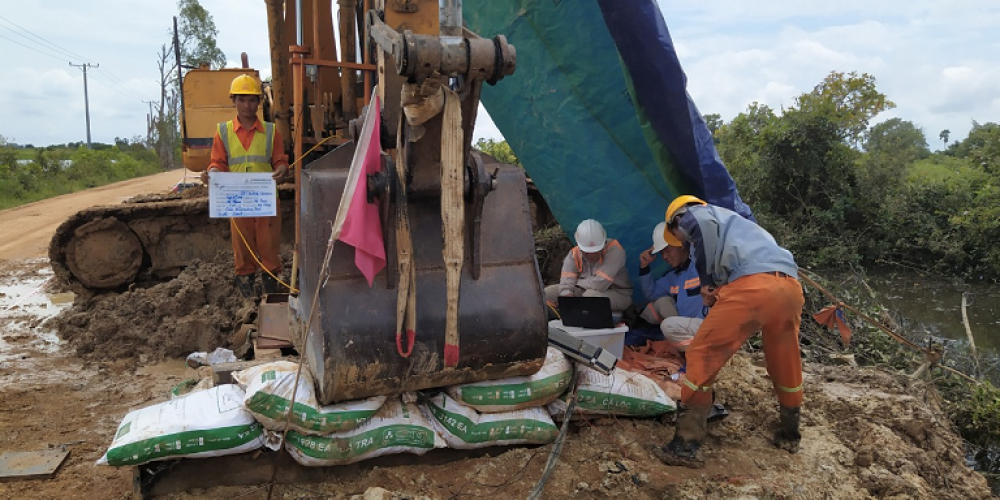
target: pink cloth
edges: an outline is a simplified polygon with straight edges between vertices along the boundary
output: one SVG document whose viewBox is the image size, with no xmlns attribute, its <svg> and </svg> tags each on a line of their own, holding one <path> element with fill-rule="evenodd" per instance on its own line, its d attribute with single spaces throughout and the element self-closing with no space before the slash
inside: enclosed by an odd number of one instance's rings
<svg viewBox="0 0 1000 500">
<path fill-rule="evenodd" d="M 370 104 L 356 152 L 350 175 L 356 176 L 354 189 L 350 199 L 348 212 L 344 218 L 339 239 L 355 248 L 355 263 L 372 287 L 374 277 L 387 265 L 378 203 L 367 203 L 367 175 L 378 172 L 381 164 L 379 99 L 376 95 Z"/>
</svg>

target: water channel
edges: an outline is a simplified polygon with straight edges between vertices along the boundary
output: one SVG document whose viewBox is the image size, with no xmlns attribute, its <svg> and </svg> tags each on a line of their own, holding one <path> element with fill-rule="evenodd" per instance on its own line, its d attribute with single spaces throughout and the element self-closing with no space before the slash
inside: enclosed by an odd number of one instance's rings
<svg viewBox="0 0 1000 500">
<path fill-rule="evenodd" d="M 913 273 L 869 274 L 866 282 L 878 295 L 879 301 L 898 318 L 903 329 L 910 333 L 926 332 L 929 336 L 966 342 L 967 336 L 962 314 L 962 296 L 966 293 L 966 311 L 976 347 L 982 355 L 993 356 L 1000 354 L 1000 303 L 1000 285 L 982 282 L 970 283 L 959 279 L 935 277 Z"/>
</svg>

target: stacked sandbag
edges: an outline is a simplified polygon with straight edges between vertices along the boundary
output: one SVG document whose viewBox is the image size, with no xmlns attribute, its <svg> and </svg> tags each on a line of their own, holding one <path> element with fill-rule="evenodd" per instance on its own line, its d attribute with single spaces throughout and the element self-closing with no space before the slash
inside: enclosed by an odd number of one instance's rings
<svg viewBox="0 0 1000 500">
<path fill-rule="evenodd" d="M 572 365 L 563 353 L 549 346 L 542 369 L 530 376 L 523 376 L 451 386 L 445 389 L 449 396 L 456 401 L 484 413 L 506 412 L 523 408 L 545 406 L 560 396 L 567 388 L 572 375 Z"/>
<path fill-rule="evenodd" d="M 276 361 L 233 373 L 233 378 L 246 388 L 246 395 L 243 402 L 247 410 L 269 430 L 282 431 L 287 417 L 290 429 L 305 434 L 325 435 L 335 432 L 351 430 L 365 422 L 376 413 L 386 400 L 386 396 L 378 396 L 365 399 L 321 406 L 316 398 L 313 379 L 305 367 L 300 374 L 297 388 L 295 384 L 299 364 L 287 361 Z M 286 416 L 294 390 L 295 396 L 294 411 L 290 417 Z"/>
<path fill-rule="evenodd" d="M 608 375 L 604 375 L 590 368 L 576 364 L 577 376 L 577 402 L 576 411 L 588 414 L 639 417 L 655 417 L 676 410 L 676 404 L 656 383 L 644 375 L 617 368 Z M 567 401 L 564 397 L 555 400 L 547 406 L 551 416 L 558 419 L 564 415 L 567 407 Z"/>
<path fill-rule="evenodd" d="M 501 413 L 479 413 L 474 409 L 458 403 L 445 393 L 439 393 L 423 398 L 420 408 L 425 411 L 425 415 L 450 448 L 459 449 L 472 449 L 486 447 L 525 444 L 547 444 L 554 441 L 559 431 L 544 407 L 535 407 L 513 410 Z"/>
<path fill-rule="evenodd" d="M 263 428 L 243 406 L 244 391 L 236 385 L 228 384 L 197 392 L 165 402 L 130 412 L 123 419 L 108 450 L 96 463 L 116 466 L 139 465 L 152 461 L 188 457 L 211 457 L 242 453 L 260 448 L 263 444 Z"/>
<path fill-rule="evenodd" d="M 298 463 L 308 466 L 342 465 L 390 454 L 407 453 L 422 455 L 431 449 L 446 448 L 446 444 L 423 415 L 415 403 L 405 403 L 397 396 L 386 400 L 381 409 L 365 423 L 350 431 L 334 433 L 323 436 L 307 435 L 291 430 L 287 434 L 285 448 Z"/>
</svg>

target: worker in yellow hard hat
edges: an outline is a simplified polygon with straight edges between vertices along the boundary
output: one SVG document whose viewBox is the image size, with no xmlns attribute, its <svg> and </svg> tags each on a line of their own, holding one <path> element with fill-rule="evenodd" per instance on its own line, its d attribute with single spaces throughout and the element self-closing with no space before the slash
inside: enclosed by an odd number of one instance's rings
<svg viewBox="0 0 1000 500">
<path fill-rule="evenodd" d="M 641 311 L 640 317 L 650 324 L 658 326 L 668 344 L 678 352 L 685 352 L 702 322 L 709 308 L 704 305 L 701 295 L 701 283 L 696 267 L 692 261 L 689 242 L 683 242 L 665 231 L 666 226 L 665 222 L 661 222 L 653 229 L 652 238 L 653 245 L 640 254 L 639 283 L 644 296 L 648 303 Z M 654 262 L 658 255 L 671 267 L 666 273 L 656 279 L 651 272 L 650 265 Z"/>
<path fill-rule="evenodd" d="M 606 297 L 610 299 L 612 311 L 622 312 L 632 304 L 632 286 L 626 266 L 626 252 L 617 240 L 609 238 L 602 224 L 595 219 L 586 219 L 579 224 L 574 235 L 577 245 L 571 249 L 564 260 L 559 284 L 547 286 L 545 290 L 546 299 L 550 306 L 555 306 L 559 296 L 569 296 Z"/>
<path fill-rule="evenodd" d="M 700 467 L 704 464 L 699 451 L 707 430 L 707 420 L 712 409 L 713 391 L 712 386 L 720 369 L 757 330 L 762 332 L 766 364 L 779 404 L 779 425 L 773 441 L 775 445 L 792 453 L 797 452 L 801 436 L 799 429 L 800 408 L 803 401 L 802 370 L 798 340 L 800 320 L 804 299 L 801 286 L 797 279 L 797 266 L 791 253 L 778 245 L 770 234 L 755 223 L 730 210 L 708 204 L 694 196 L 686 195 L 673 200 L 665 214 L 665 234 L 691 244 L 702 287 L 704 304 L 712 307 L 686 351 L 686 369 L 674 437 L 667 445 L 656 449 L 658 457 L 667 464 Z"/>
<path fill-rule="evenodd" d="M 202 181 L 208 183 L 209 172 L 273 172 L 272 177 L 279 182 L 285 179 L 289 170 L 288 157 L 284 150 L 281 136 L 272 123 L 260 121 L 257 116 L 262 96 L 260 82 L 252 76 L 244 74 L 235 77 L 231 84 L 230 97 L 236 109 L 236 118 L 219 124 L 214 139 L 209 168 L 202 175 Z M 261 279 L 265 294 L 279 292 L 278 279 L 283 269 L 279 253 L 281 229 L 279 209 L 277 217 L 231 218 L 231 230 L 237 288 L 245 299 L 255 296 L 255 272 L 259 269 L 263 272 Z"/>
</svg>

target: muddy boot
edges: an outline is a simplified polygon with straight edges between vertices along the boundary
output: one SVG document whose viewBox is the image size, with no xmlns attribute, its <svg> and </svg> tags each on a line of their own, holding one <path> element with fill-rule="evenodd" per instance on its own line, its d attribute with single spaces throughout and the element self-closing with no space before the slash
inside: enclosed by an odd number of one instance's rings
<svg viewBox="0 0 1000 500">
<path fill-rule="evenodd" d="M 264 273 L 262 276 L 263 294 L 269 294 L 278 293 L 282 291 L 279 283 L 277 279 L 271 276 L 270 274 Z"/>
<path fill-rule="evenodd" d="M 235 281 L 236 286 L 243 298 L 252 298 L 256 296 L 254 288 L 254 275 L 240 275 L 236 276 Z"/>
<path fill-rule="evenodd" d="M 675 466 L 682 466 L 692 468 L 702 468 L 705 463 L 700 452 L 700 446 L 707 432 L 707 418 L 712 407 L 679 409 L 676 422 L 677 429 L 673 438 L 666 446 L 654 448 L 654 453 L 665 464 Z"/>
<path fill-rule="evenodd" d="M 783 449 L 791 453 L 795 453 L 798 451 L 801 438 L 799 429 L 800 421 L 800 408 L 796 407 L 794 408 L 780 407 L 779 414 L 779 426 L 774 437 L 774 443 L 776 447 Z"/>
</svg>

